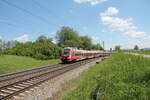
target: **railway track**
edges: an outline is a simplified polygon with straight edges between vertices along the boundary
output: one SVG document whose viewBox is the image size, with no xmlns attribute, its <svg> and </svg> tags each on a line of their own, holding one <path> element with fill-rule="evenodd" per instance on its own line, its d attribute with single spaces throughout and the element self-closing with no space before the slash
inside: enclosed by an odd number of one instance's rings
<svg viewBox="0 0 150 100">
<path fill-rule="evenodd" d="M 92 59 L 84 60 L 79 62 L 68 64 L 59 64 L 47 66 L 42 67 L 34 69 L 26 70 L 27 71 L 22 71 L 15 73 L 5 75 L 1 75 L 0 78 L 0 100 L 4 100 L 12 97 L 31 88 L 36 86 L 37 85 L 42 83 L 43 82 L 60 75 L 68 71 L 93 61 L 100 58 L 94 58 Z"/>
<path fill-rule="evenodd" d="M 27 70 L 23 71 L 21 71 L 17 72 L 4 75 L 1 75 L 0 78 L 0 88 L 6 85 L 19 81 L 24 80 L 28 78 L 33 77 L 42 73 L 45 73 L 45 71 L 50 70 L 53 68 L 54 68 L 64 65 L 62 64 L 56 64 L 54 65 L 50 65 L 37 68 Z"/>
</svg>

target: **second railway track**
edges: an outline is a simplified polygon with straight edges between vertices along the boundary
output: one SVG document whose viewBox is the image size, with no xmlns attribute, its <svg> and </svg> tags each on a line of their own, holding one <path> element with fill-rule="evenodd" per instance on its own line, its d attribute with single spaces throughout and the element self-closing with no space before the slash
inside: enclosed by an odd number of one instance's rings
<svg viewBox="0 0 150 100">
<path fill-rule="evenodd" d="M 20 93 L 25 91 L 26 90 L 35 86 L 42 83 L 43 82 L 50 79 L 62 74 L 68 71 L 78 67 L 82 65 L 86 64 L 93 61 L 93 60 L 100 59 L 98 58 L 93 58 L 95 59 L 90 59 L 81 61 L 79 62 L 68 64 L 59 64 L 47 66 L 39 68 L 28 70 L 16 73 L 5 75 L 0 76 L 0 100 L 5 99 L 7 99 Z"/>
<path fill-rule="evenodd" d="M 46 72 L 47 71 L 57 68 L 61 66 L 63 66 L 63 64 L 56 64 L 54 65 L 50 65 L 42 67 L 31 69 L 23 71 L 12 73 L 4 75 L 1 75 L 0 78 L 0 88 L 6 85 L 16 82 L 30 78 L 41 74 Z"/>
</svg>

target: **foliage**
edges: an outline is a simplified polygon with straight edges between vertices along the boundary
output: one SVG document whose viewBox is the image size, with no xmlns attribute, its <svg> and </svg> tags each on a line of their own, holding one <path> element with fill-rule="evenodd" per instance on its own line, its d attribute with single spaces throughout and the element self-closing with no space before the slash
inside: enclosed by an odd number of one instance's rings
<svg viewBox="0 0 150 100">
<path fill-rule="evenodd" d="M 63 100 L 93 100 L 93 93 L 97 93 L 97 100 L 150 100 L 150 85 L 149 87 L 150 81 L 150 59 L 139 56 L 135 56 L 121 53 L 118 53 L 113 55 L 108 59 L 107 59 L 94 67 L 90 68 L 90 70 L 84 73 L 80 76 L 81 77 L 76 79 L 76 84 L 78 84 L 78 87 L 72 91 L 68 92 L 69 94 L 63 98 L 65 99 Z"/>
<path fill-rule="evenodd" d="M 138 45 L 135 45 L 134 48 L 134 50 L 139 50 L 139 49 Z"/>
<path fill-rule="evenodd" d="M 31 42 L 21 43 L 16 44 L 16 46 L 12 48 L 6 49 L 2 51 L 1 52 L 5 54 L 8 54 L 22 56 L 29 56 L 34 58 L 43 60 L 52 59 L 58 58 L 61 51 L 61 48 L 56 45 L 57 44 L 52 43 L 52 39 L 48 38 L 44 36 L 40 36 L 35 42 Z"/>
<path fill-rule="evenodd" d="M 66 40 L 63 46 L 66 47 L 79 47 L 79 42 L 74 40 Z"/>
<path fill-rule="evenodd" d="M 56 38 L 58 41 L 58 45 L 63 47 L 64 46 L 66 41 L 68 42 L 68 40 L 77 41 L 78 41 L 79 37 L 77 32 L 74 30 L 68 27 L 64 27 L 66 26 L 62 27 L 59 31 L 58 30 L 56 34 Z"/>
<path fill-rule="evenodd" d="M 103 50 L 103 49 L 100 44 L 93 44 L 92 47 L 93 50 Z"/>
<path fill-rule="evenodd" d="M 87 50 L 95 49 L 96 50 L 102 49 L 103 48 L 99 45 L 101 44 L 92 44 L 92 41 L 90 37 L 86 36 L 79 36 L 77 31 L 73 30 L 72 28 L 66 27 L 65 26 L 61 28 L 56 34 L 56 38 L 58 41 L 58 45 L 62 47 L 76 47 L 81 48 Z"/>
<path fill-rule="evenodd" d="M 45 61 L 33 59 L 33 58 L 21 56 L 7 55 L 0 55 L 0 74 L 5 74 L 7 73 L 19 71 L 27 69 L 32 68 L 40 67 L 46 65 L 59 63 L 61 61 L 57 59 L 51 60 L 45 60 Z"/>
<path fill-rule="evenodd" d="M 81 48 L 87 50 L 101 50 L 102 48 L 100 44 L 92 44 L 92 41 L 90 37 L 86 36 L 79 36 L 77 31 L 69 27 L 63 26 L 58 32 L 57 30 L 56 37 L 57 41 L 58 39 L 58 44 L 54 44 L 52 41 L 52 38 L 48 38 L 45 36 L 39 36 L 35 42 L 27 41 L 29 42 L 22 43 L 15 41 L 8 41 L 8 42 L 0 40 L 0 55 L 3 54 L 15 55 L 22 56 L 27 56 L 42 60 L 44 60 L 58 58 L 62 50 L 62 48 L 67 47 L 74 47 Z"/>
<path fill-rule="evenodd" d="M 118 45 L 115 46 L 115 51 L 120 51 L 121 49 L 122 48 Z"/>
<path fill-rule="evenodd" d="M 0 38 L 0 50 L 11 48 L 15 46 L 17 46 L 15 45 L 19 43 L 16 41 L 2 41 Z"/>
<path fill-rule="evenodd" d="M 79 41 L 80 39 L 80 43 L 79 47 L 85 49 L 85 50 L 89 50 L 92 49 L 92 45 L 91 38 L 90 38 L 87 36 L 84 36 L 80 37 Z"/>
</svg>

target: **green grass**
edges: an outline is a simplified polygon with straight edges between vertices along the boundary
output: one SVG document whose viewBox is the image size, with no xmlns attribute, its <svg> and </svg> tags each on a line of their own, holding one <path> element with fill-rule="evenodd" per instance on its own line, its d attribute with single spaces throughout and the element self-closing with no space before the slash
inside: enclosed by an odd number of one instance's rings
<svg viewBox="0 0 150 100">
<path fill-rule="evenodd" d="M 146 50 L 148 51 L 131 51 L 131 53 L 138 53 L 143 54 L 150 55 L 150 50 Z"/>
<path fill-rule="evenodd" d="M 60 62 L 61 61 L 57 59 L 53 60 L 47 60 L 43 61 L 45 60 L 41 61 L 43 60 L 38 60 L 31 58 L 22 56 L 6 55 L 0 55 L 0 74 L 5 74 L 7 73 L 19 71 L 31 68 L 34 68 L 50 64 L 55 64 Z"/>
<path fill-rule="evenodd" d="M 99 64 L 95 65 L 97 66 L 91 67 L 88 71 L 84 73 L 78 78 L 72 81 L 75 82 L 71 84 L 76 88 L 72 91 L 66 92 L 69 93 L 65 96 L 64 96 L 63 100 L 92 100 L 92 95 L 95 91 L 97 87 L 98 89 L 98 93 L 97 100 L 150 100 L 150 59 L 148 58 L 144 58 L 140 56 L 136 56 L 120 53 L 118 53 L 113 55 L 108 59 L 107 59 Z"/>
</svg>

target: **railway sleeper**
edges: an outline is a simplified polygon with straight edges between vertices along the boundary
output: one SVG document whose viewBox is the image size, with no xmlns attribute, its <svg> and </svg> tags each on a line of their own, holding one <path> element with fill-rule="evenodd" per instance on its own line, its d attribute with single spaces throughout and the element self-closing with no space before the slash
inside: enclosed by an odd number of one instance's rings
<svg viewBox="0 0 150 100">
<path fill-rule="evenodd" d="M 23 84 L 28 85 L 32 85 L 34 83 L 28 82 L 23 82 Z"/>
<path fill-rule="evenodd" d="M 2 91 L 9 94 L 13 93 L 15 91 L 6 90 L 8 89 L 2 89 L 4 90 L 0 90 Z"/>
<path fill-rule="evenodd" d="M 12 88 L 7 88 L 7 89 L 15 91 L 20 90 L 18 88 L 10 87 Z"/>
<path fill-rule="evenodd" d="M 5 92 L 0 90 L 0 95 L 5 96 L 6 96 L 10 93 Z"/>
<path fill-rule="evenodd" d="M 29 86 L 22 83 L 18 84 L 17 85 L 24 87 L 25 87 Z"/>
<path fill-rule="evenodd" d="M 17 85 L 13 85 L 15 86 L 11 86 L 13 87 L 20 90 L 21 89 L 25 88 Z"/>
<path fill-rule="evenodd" d="M 16 87 L 20 89 L 26 88 L 25 87 L 18 84 L 13 87 Z"/>
</svg>

